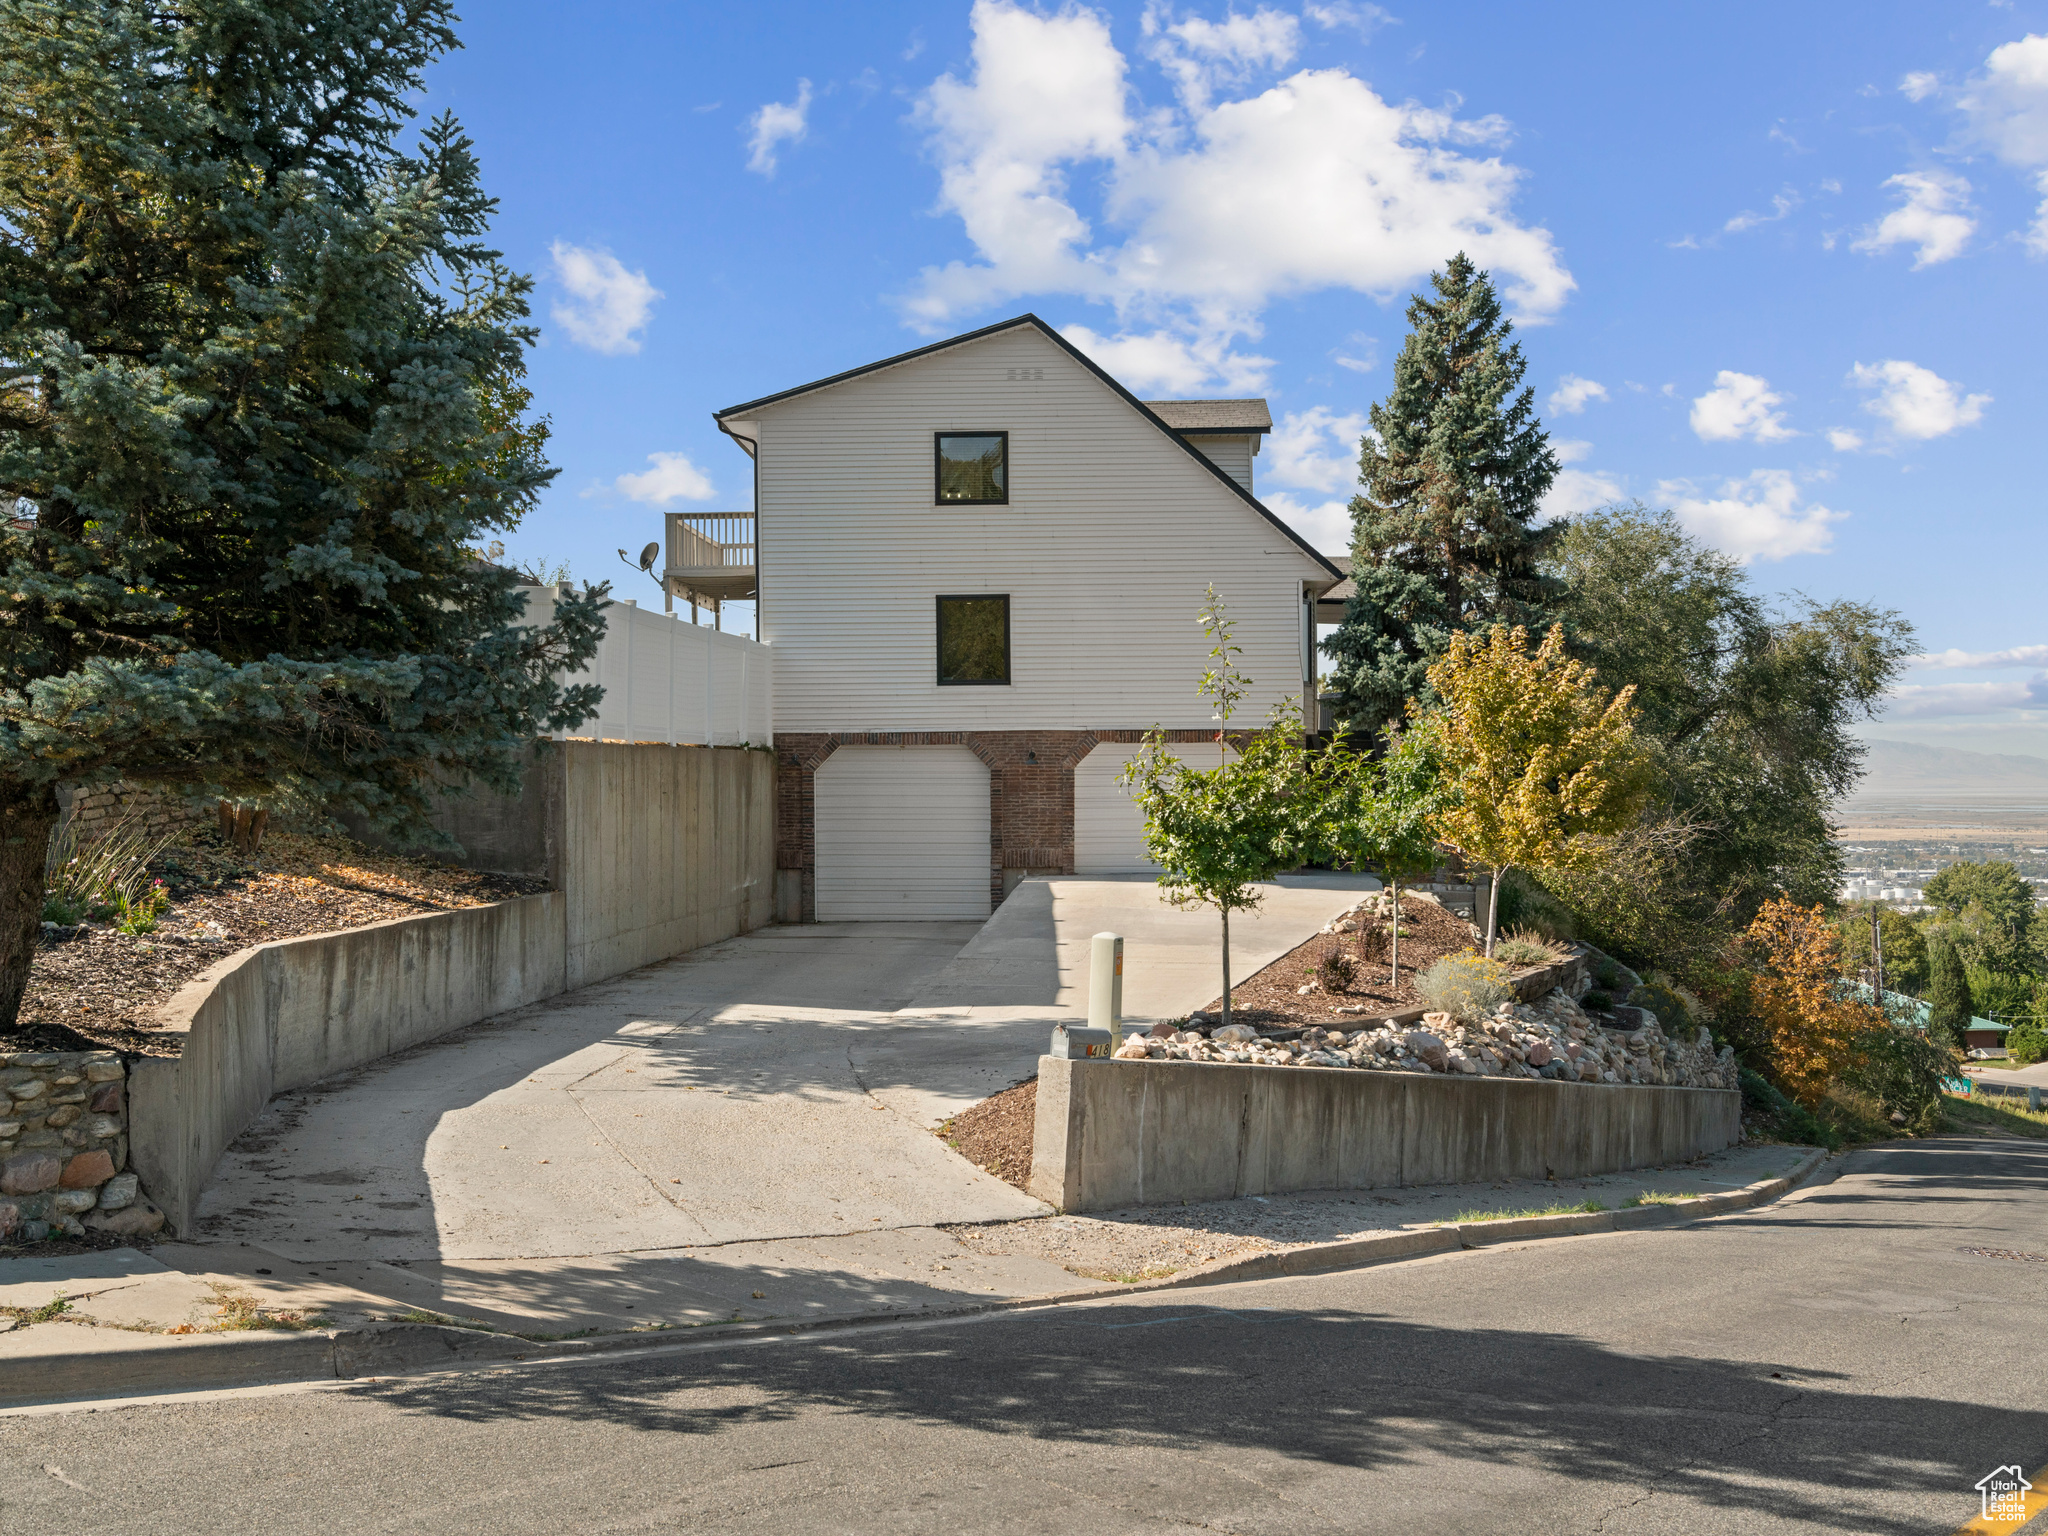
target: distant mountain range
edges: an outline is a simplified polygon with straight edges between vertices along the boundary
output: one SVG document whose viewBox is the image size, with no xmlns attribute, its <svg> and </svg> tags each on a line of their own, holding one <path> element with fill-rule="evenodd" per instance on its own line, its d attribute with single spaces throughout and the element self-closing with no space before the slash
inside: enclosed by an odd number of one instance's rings
<svg viewBox="0 0 2048 1536">
<path fill-rule="evenodd" d="M 2025 755 L 1991 754 L 1872 738 L 1867 741 L 1866 776 L 1849 798 L 1853 801 L 1932 795 L 1942 796 L 2001 795 L 2005 794 L 2048 795 L 2048 758 Z"/>
</svg>

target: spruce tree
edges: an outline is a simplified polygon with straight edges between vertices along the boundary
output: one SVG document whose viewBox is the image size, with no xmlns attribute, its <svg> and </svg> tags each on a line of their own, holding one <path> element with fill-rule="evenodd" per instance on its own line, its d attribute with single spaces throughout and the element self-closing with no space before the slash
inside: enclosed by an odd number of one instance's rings
<svg viewBox="0 0 2048 1536">
<path fill-rule="evenodd" d="M 125 779 L 185 793 L 349 810 L 401 834 L 425 834 L 432 793 L 474 780 L 508 791 L 536 734 L 583 718 L 596 692 L 553 681 L 595 653 L 601 588 L 562 605 L 547 627 L 523 626 L 515 578 L 469 552 L 488 532 L 512 527 L 550 476 L 522 382 L 529 284 L 484 244 L 491 211 L 470 142 L 445 119 L 408 147 L 399 141 L 429 62 L 456 45 L 450 0 L 196 0 L 172 9 L 124 0 L 0 0 L 0 511 L 0 765 L 0 1030 L 13 1023 L 28 973 L 59 786 Z"/>
<path fill-rule="evenodd" d="M 1955 946 L 1945 934 L 1935 933 L 1927 942 L 1929 973 L 1930 1034 L 1959 1048 L 1963 1045 L 1975 1005 L 1964 966 Z"/>
<path fill-rule="evenodd" d="M 1412 329 L 1395 363 L 1393 389 L 1384 403 L 1373 405 L 1360 459 L 1363 492 L 1351 502 L 1354 530 L 1352 572 L 1356 587 L 1340 629 L 1324 646 L 1336 662 L 1341 715 L 1361 731 L 1377 731 L 1401 714 L 1408 698 L 1428 698 L 1427 669 L 1444 654 L 1453 632 L 1519 624 L 1537 633 L 1549 628 L 1553 584 L 1536 567 L 1551 528 L 1533 519 L 1560 466 L 1535 415 L 1533 390 L 1521 386 L 1526 366 L 1489 278 L 1461 252 L 1431 279 L 1435 297 L 1414 295 L 1406 313 Z"/>
</svg>

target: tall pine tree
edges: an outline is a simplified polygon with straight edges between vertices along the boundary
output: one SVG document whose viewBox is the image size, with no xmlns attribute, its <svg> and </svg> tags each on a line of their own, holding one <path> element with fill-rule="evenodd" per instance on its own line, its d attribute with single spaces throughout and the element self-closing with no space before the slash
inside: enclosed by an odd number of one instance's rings
<svg viewBox="0 0 2048 1536">
<path fill-rule="evenodd" d="M 445 119 L 409 149 L 398 141 L 429 62 L 454 46 L 452 0 L 0 0 L 0 616 L 0 1030 L 13 1024 L 30 963 L 58 786 L 124 778 L 202 795 L 327 805 L 404 832 L 424 832 L 431 792 L 475 779 L 512 790 L 533 737 L 588 714 L 595 690 L 563 690 L 554 679 L 595 653 L 599 592 L 562 604 L 546 627 L 524 626 L 514 578 L 468 552 L 492 531 L 510 528 L 553 474 L 540 454 L 543 424 L 522 424 L 528 279 L 507 270 L 484 239 L 491 210 L 469 142 Z"/>
<path fill-rule="evenodd" d="M 1446 651 L 1451 633 L 1505 623 L 1547 629 L 1553 584 L 1536 567 L 1551 526 L 1534 523 L 1538 507 L 1560 467 L 1535 416 L 1533 390 L 1521 387 L 1526 366 L 1489 278 L 1461 252 L 1431 279 L 1435 297 L 1413 296 L 1407 314 L 1412 329 L 1394 366 L 1393 392 L 1371 410 L 1371 433 L 1361 442 L 1361 494 L 1352 500 L 1354 598 L 1325 649 L 1336 661 L 1341 715 L 1358 729 L 1373 732 L 1401 714 L 1407 698 L 1427 696 L 1427 668 Z"/>
<path fill-rule="evenodd" d="M 1954 945 L 1947 935 L 1937 932 L 1927 942 L 1929 973 L 1927 1000 L 1930 1006 L 1931 1035 L 1959 1048 L 1963 1046 L 1975 1005 L 1965 966 Z"/>
</svg>

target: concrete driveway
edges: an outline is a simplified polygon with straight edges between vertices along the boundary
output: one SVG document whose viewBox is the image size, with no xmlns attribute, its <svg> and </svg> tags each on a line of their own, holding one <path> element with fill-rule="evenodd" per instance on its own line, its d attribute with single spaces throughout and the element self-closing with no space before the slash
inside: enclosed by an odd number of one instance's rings
<svg viewBox="0 0 2048 1536">
<path fill-rule="evenodd" d="M 1088 938 L 1104 928 L 1127 935 L 1126 1014 L 1148 1018 L 1183 1013 L 1215 996 L 1215 915 L 1166 908 L 1149 879 L 1026 881 L 986 924 L 920 923 L 825 924 L 770 928 L 487 1022 L 274 1102 L 258 1125 L 228 1150 L 200 1204 L 200 1243 L 253 1246 L 295 1259 L 393 1265 L 583 1257 L 894 1231 L 1018 1218 L 1047 1208 L 960 1158 L 929 1131 L 949 1114 L 1032 1074 L 1054 1022 L 1084 1013 Z M 1358 877 L 1287 877 L 1267 890 L 1264 910 L 1232 921 L 1239 977 L 1304 940 L 1372 882 Z"/>
</svg>

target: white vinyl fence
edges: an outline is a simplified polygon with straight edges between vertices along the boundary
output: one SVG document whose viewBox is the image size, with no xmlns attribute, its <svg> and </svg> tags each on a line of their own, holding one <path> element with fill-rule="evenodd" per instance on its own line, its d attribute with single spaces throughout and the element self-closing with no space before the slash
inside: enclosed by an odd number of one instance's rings
<svg viewBox="0 0 2048 1536">
<path fill-rule="evenodd" d="M 769 744 L 772 734 L 772 679 L 769 648 L 755 641 L 638 607 L 631 601 L 614 601 L 605 608 L 607 631 L 589 667 L 562 680 L 567 685 L 594 681 L 606 690 L 597 715 L 574 729 L 573 739 L 713 745 Z M 527 621 L 544 622 L 552 610 L 555 595 L 550 589 L 528 588 Z"/>
</svg>

